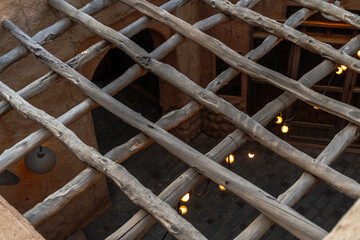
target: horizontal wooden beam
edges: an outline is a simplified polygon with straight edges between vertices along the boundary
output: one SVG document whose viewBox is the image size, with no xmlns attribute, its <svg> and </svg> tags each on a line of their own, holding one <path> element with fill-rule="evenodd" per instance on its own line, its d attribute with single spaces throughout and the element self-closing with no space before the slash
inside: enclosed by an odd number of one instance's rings
<svg viewBox="0 0 360 240">
<path fill-rule="evenodd" d="M 95 148 L 86 145 L 77 137 L 75 133 L 70 130 L 53 117 L 41 110 L 31 105 L 0 81 L 0 96 L 5 99 L 18 111 L 24 116 L 42 125 L 58 139 L 84 163 L 96 169 L 114 181 L 118 186 L 129 198 L 132 202 L 145 209 L 150 213 L 176 238 L 185 240 L 192 239 L 206 239 L 202 234 L 187 221 L 180 216 L 176 211 L 146 188 L 122 166 L 117 164 L 99 153 Z"/>
<path fill-rule="evenodd" d="M 53 70 L 65 77 L 85 92 L 90 97 L 96 101 L 108 110 L 123 120 L 151 137 L 166 149 L 198 171 L 214 181 L 222 185 L 242 198 L 298 237 L 310 237 L 308 233 L 311 233 L 311 237 L 320 239 L 326 235 L 325 231 L 309 221 L 292 209 L 281 204 L 275 199 L 265 192 L 229 170 L 223 167 L 171 135 L 163 129 L 144 118 L 99 89 L 98 87 L 64 63 L 57 59 L 35 42 L 8 20 L 4 20 L 3 25 L 37 57 L 39 61 L 45 64 Z M 142 56 L 137 51 L 146 52 L 129 40 L 124 39 L 120 44 L 117 41 L 117 45 L 130 44 L 132 54 L 136 54 L 138 60 L 142 64 L 149 64 L 148 58 L 149 54 Z M 151 60 L 152 63 L 156 63 L 166 67 L 166 73 L 172 78 L 182 76 L 178 72 L 168 71 L 174 69 L 167 65 Z M 96 20 L 91 20 L 86 22 L 92 26 L 99 24 Z M 79 14 L 78 10 L 68 5 L 80 18 L 85 16 Z M 114 34 L 115 30 L 110 30 L 107 34 Z M 66 1 L 60 3 L 67 5 Z M 186 84 L 191 82 L 189 79 Z M 128 48 L 126 52 L 131 51 Z M 90 18 L 87 14 L 85 17 Z M 110 36 L 105 39 L 109 40 Z"/>
</svg>

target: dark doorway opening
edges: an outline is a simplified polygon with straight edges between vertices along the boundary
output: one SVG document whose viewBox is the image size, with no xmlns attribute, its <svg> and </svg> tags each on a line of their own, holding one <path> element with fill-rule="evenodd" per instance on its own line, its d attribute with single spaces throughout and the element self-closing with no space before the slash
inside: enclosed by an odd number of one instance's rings
<svg viewBox="0 0 360 240">
<path fill-rule="evenodd" d="M 161 108 L 159 104 L 159 82 L 157 77 L 153 73 L 149 73 L 137 79 L 114 96 L 119 101 L 135 111 L 141 113 L 142 116 L 154 122 L 161 117 Z M 92 115 L 94 123 L 94 127 L 99 149 L 103 155 L 115 147 L 126 142 L 132 137 L 139 133 L 139 131 L 123 121 L 102 107 L 98 107 L 92 111 Z M 98 86 L 102 88 L 126 72 L 129 68 L 135 64 L 133 60 L 118 48 L 113 48 L 108 51 L 98 66 L 94 74 L 92 81 Z M 149 30 L 145 30 L 130 38 L 149 53 L 154 49 L 154 44 Z"/>
</svg>

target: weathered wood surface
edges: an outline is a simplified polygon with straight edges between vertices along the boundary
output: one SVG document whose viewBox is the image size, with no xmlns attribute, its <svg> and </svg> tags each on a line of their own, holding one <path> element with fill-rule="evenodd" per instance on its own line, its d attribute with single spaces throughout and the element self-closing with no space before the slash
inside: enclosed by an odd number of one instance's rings
<svg viewBox="0 0 360 240">
<path fill-rule="evenodd" d="M 303 238 L 309 238 L 311 232 L 311 237 L 315 239 L 321 239 L 328 233 L 302 216 L 292 209 L 284 205 L 268 194 L 226 168 L 214 162 L 210 159 L 173 136 L 161 128 L 114 99 L 110 96 L 102 91 L 95 85 L 70 67 L 53 56 L 44 49 L 9 21 L 4 19 L 3 25 L 30 51 L 36 56 L 39 61 L 45 64 L 53 70 L 65 77 L 85 92 L 89 96 L 101 105 L 124 121 L 140 130 L 151 137 L 166 149 L 198 171 L 214 181 L 222 185 L 242 198 L 298 237 Z M 140 58 L 142 63 L 147 62 L 146 58 Z M 139 46 L 132 44 L 139 50 L 144 51 Z M 75 13 L 79 14 L 78 10 L 71 8 Z M 150 211 L 151 214 L 161 214 L 159 213 Z M 92 22 L 87 22 L 92 25 L 98 22 Z M 168 72 L 174 78 L 174 73 Z M 123 40 L 122 44 L 126 44 Z M 90 16 L 86 15 L 87 19 Z M 80 17 L 85 15 L 78 15 Z"/>
<path fill-rule="evenodd" d="M 317 162 L 322 162 L 329 165 L 338 158 L 341 153 L 355 140 L 358 138 L 359 134 L 357 125 L 350 124 L 337 134 L 329 144 L 321 153 L 316 159 Z M 313 186 L 317 184 L 316 178 L 311 175 L 307 173 L 303 173 L 301 177 L 286 191 L 279 196 L 278 200 L 290 206 L 292 206 L 304 196 Z M 237 236 L 234 240 L 251 240 L 260 239 L 270 228 L 274 223 L 264 215 L 260 215 Z"/>
<path fill-rule="evenodd" d="M 114 44 L 142 66 L 155 74 L 162 79 L 167 81 L 174 86 L 186 93 L 200 103 L 216 112 L 220 113 L 228 117 L 232 123 L 243 130 L 253 138 L 282 157 L 295 164 L 306 171 L 318 177 L 335 188 L 349 196 L 355 198 L 360 197 L 360 185 L 355 181 L 339 173 L 325 164 L 314 162 L 312 158 L 279 138 L 266 129 L 260 124 L 224 100 L 212 93 L 200 87 L 169 65 L 164 64 L 151 57 L 146 51 L 119 33 L 110 28 L 105 26 L 89 16 L 80 12 L 69 4 L 63 1 L 53 0 L 49 0 L 50 5 L 63 12 L 70 17 Z M 303 89 L 310 90 L 300 83 L 296 82 L 297 85 L 301 85 Z M 3 20 L 3 25 L 6 27 L 7 20 Z M 18 39 L 23 38 L 22 34 L 18 34 Z M 41 62 L 42 56 L 37 56 Z M 129 124 L 134 125 L 130 121 Z M 23 44 L 28 44 L 24 41 Z M 15 34 L 17 32 L 11 31 Z"/>
<path fill-rule="evenodd" d="M 355 27 L 360 28 L 360 16 L 337 6 L 320 0 L 291 0 L 293 1 L 300 4 L 301 5 L 308 8 L 315 9 L 318 11 L 331 16 L 349 24 Z"/>
<path fill-rule="evenodd" d="M 224 0 L 201 0 L 226 14 L 236 17 L 250 24 L 250 25 L 259 27 L 272 34 L 281 37 L 290 41 L 310 51 L 317 53 L 326 58 L 336 63 L 343 64 L 347 66 L 354 71 L 360 73 L 360 60 L 352 57 L 342 52 L 335 49 L 330 45 L 326 44 L 307 35 L 293 28 L 284 25 L 272 19 L 266 17 L 260 14 L 249 9 L 243 8 L 239 6 L 233 5 L 230 1 Z"/>
<path fill-rule="evenodd" d="M 59 76 L 54 72 L 49 72 L 22 89 L 18 91 L 18 94 L 26 100 L 31 98 L 39 94 L 55 83 Z M 109 49 L 111 45 L 108 41 L 102 40 L 87 49 L 71 59 L 66 63 L 74 69 L 78 69 L 86 63 L 103 52 Z M 119 31 L 124 35 L 130 38 L 144 29 L 154 21 L 150 18 L 145 16 Z M 60 34 L 59 30 L 54 30 L 55 26 L 62 25 L 61 32 L 65 31 L 71 24 L 54 23 L 54 25 L 37 34 L 45 35 L 41 39 L 49 39 L 50 34 L 52 40 Z M 172 12 L 187 2 L 189 0 L 171 0 L 160 7 L 167 11 Z M 96 12 L 95 10 L 89 11 L 87 6 L 102 6 L 106 7 L 110 2 L 114 2 L 114 0 L 110 1 L 99 0 L 97 1 L 93 1 L 83 8 L 85 12 L 89 12 L 90 15 Z M 5 101 L 0 101 L 0 117 L 11 109 L 9 104 Z M 36 35 L 32 39 L 41 44 L 47 43 L 39 39 L 35 40 Z M 22 49 L 21 51 L 27 51 L 22 45 L 14 49 Z M 9 58 L 7 54 L 0 57 L 0 65 L 2 57 Z M 14 54 L 14 59 L 10 61 L 19 60 Z M 72 22 L 68 19 L 66 19 L 67 22 Z M 64 19 L 59 21 L 65 21 Z M 12 50 L 15 51 L 19 50 Z"/>
<path fill-rule="evenodd" d="M 32 240 L 42 240 L 44 239 L 34 228 L 14 207 L 12 207 L 0 194 L 0 239 L 9 240 L 17 240 L 21 239 Z"/>
<path fill-rule="evenodd" d="M 117 239 L 140 239 L 151 226 L 156 223 L 156 220 L 144 210 L 139 210 L 133 217 L 120 228 L 107 238 L 108 240 Z M 169 204 L 174 206 L 181 197 L 195 187 L 203 178 L 203 176 L 192 169 L 189 169 L 179 177 L 161 192 L 160 197 Z M 219 163 L 224 161 L 225 157 L 239 148 L 241 144 L 236 142 L 231 138 L 225 138 L 222 142 L 207 154 L 210 158 Z M 249 52 L 245 57 L 256 61 L 269 51 L 282 40 L 274 36 L 269 36 L 257 48 Z M 229 81 L 240 72 L 230 67 L 210 82 L 206 89 L 214 92 L 225 82 Z M 291 16 L 285 23 L 293 27 L 297 26 L 314 12 L 307 9 L 301 9 Z M 271 118 L 278 112 L 267 111 Z M 197 102 L 193 101 L 184 107 L 194 104 Z"/>
<path fill-rule="evenodd" d="M 67 29 L 73 24 L 69 19 L 65 18 L 60 20 L 52 25 L 44 29 L 33 36 L 32 39 L 42 45 L 47 43 L 53 40 L 57 37 L 64 33 L 66 29 Z M 6 69 L 9 66 L 27 55 L 27 49 L 20 45 L 0 57 L 0 73 Z M 115 2 L 115 0 L 94 0 L 79 10 L 91 15 L 96 13 L 109 6 Z"/>
<path fill-rule="evenodd" d="M 125 194 L 136 204 L 145 209 L 160 221 L 169 232 L 171 234 L 177 238 L 186 240 L 191 239 L 206 239 L 200 232 L 184 219 L 176 211 L 146 188 L 133 176 L 123 167 L 103 156 L 93 148 L 85 144 L 71 131 L 53 117 L 41 110 L 29 104 L 4 84 L 0 81 L 0 95 L 24 116 L 44 126 L 83 162 L 93 167 L 114 181 Z M 137 114 L 135 112 L 131 114 Z"/>
<path fill-rule="evenodd" d="M 347 104 L 335 100 L 309 89 L 300 83 L 281 74 L 261 66 L 245 58 L 216 39 L 200 31 L 192 26 L 188 23 L 145 1 L 139 0 L 123 0 L 121 1 L 135 8 L 141 12 L 167 25 L 186 37 L 191 39 L 214 53 L 232 67 L 242 71 L 251 76 L 262 79 L 277 87 L 293 94 L 299 99 L 316 106 L 327 112 L 331 113 L 356 124 L 360 126 L 360 110 Z M 149 68 L 145 66 L 151 59 L 148 55 L 126 40 L 121 41 L 125 41 L 123 45 L 123 51 L 133 58 L 138 58 L 138 61 L 142 61 L 142 67 Z M 110 38 L 117 37 L 108 27 L 105 34 L 100 33 L 98 28 L 92 28 L 92 31 L 104 37 L 110 34 Z M 60 7 L 58 2 L 53 0 L 49 0 L 49 3 L 57 9 Z M 129 47 L 141 53 L 140 56 L 133 56 Z M 350 58 L 354 61 L 359 61 L 349 56 L 343 52 L 339 51 L 339 53 Z M 284 26 L 284 28 L 292 29 L 292 28 Z M 85 26 L 87 23 L 80 23 Z M 71 16 L 71 18 L 76 18 L 76 16 Z M 233 7 L 230 9 L 238 9 Z"/>
<path fill-rule="evenodd" d="M 323 239 L 325 240 L 350 240 L 359 239 L 360 233 L 360 198 L 342 218 L 329 234 Z"/>
<path fill-rule="evenodd" d="M 47 197 L 44 201 L 38 204 L 33 208 L 26 212 L 24 215 L 31 223 L 35 225 L 58 211 L 69 201 L 78 194 L 86 189 L 90 184 L 98 179 L 101 175 L 92 168 L 88 168 L 67 184 L 56 192 Z M 110 151 L 105 156 L 117 162 L 121 163 L 133 154 L 151 144 L 154 141 L 143 134 L 139 135 L 131 139 L 122 146 L 117 147 Z M 167 130 L 172 128 L 189 118 L 201 109 L 201 106 L 193 101 L 181 109 L 170 112 L 161 118 L 156 124 Z M 135 78 L 146 73 L 140 66 L 136 64 L 120 77 L 102 90 L 112 94 L 125 86 Z M 158 59 L 163 57 L 176 47 L 180 43 L 185 40 L 180 34 L 176 34 L 151 53 L 153 57 Z M 228 19 L 226 15 L 219 13 L 209 18 L 202 20 L 195 24 L 196 27 L 203 30 L 208 29 L 217 25 Z M 226 75 L 222 78 L 218 77 L 211 82 L 207 89 L 211 91 L 217 91 L 237 74 L 237 71 Z M 43 142 L 45 136 L 51 136 L 50 134 L 44 135 L 42 129 L 37 132 L 29 139 L 24 139 L 15 146 L 27 145 L 30 149 L 33 145 L 34 139 L 38 139 Z M 74 112 L 83 112 L 86 107 L 90 108 L 92 101 L 89 99 L 75 107 Z M 259 0 L 254 0 L 250 1 L 239 1 L 240 5 L 251 7 L 256 4 Z M 132 29 L 132 24 L 126 28 Z M 225 159 L 220 157 L 219 161 Z M 13 148 L 9 152 L 15 151 Z"/>
</svg>

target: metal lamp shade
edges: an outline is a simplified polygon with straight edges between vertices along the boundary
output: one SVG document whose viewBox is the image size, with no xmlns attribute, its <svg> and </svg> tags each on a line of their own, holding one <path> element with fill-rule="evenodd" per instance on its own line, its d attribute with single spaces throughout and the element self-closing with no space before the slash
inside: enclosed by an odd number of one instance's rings
<svg viewBox="0 0 360 240">
<path fill-rule="evenodd" d="M 50 149 L 46 147 L 39 147 L 30 152 L 24 159 L 24 161 L 26 166 L 30 171 L 35 173 L 42 174 L 50 171 L 55 167 L 56 163 L 56 156 L 54 152 Z"/>
</svg>

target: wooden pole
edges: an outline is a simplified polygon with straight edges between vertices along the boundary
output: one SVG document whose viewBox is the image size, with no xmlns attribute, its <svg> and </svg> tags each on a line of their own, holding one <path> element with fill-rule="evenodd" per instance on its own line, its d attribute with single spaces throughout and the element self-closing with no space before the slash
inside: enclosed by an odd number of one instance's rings
<svg viewBox="0 0 360 240">
<path fill-rule="evenodd" d="M 151 137 L 166 149 L 198 171 L 214 181 L 222 185 L 242 198 L 298 237 L 303 238 L 313 237 L 313 238 L 320 239 L 326 235 L 325 231 L 306 219 L 295 211 L 285 205 L 281 204 L 274 198 L 265 192 L 229 170 L 218 164 L 173 136 L 158 126 L 154 124 L 100 90 L 98 87 L 64 63 L 57 59 L 35 42 L 8 20 L 4 20 L 3 25 L 11 31 L 18 40 L 42 62 L 58 73 L 65 77 L 84 91 L 86 94 L 108 110 L 113 113 L 124 121 L 130 124 Z M 148 59 L 138 55 L 138 60 L 143 64 L 148 62 Z M 170 71 L 171 77 L 175 77 L 174 72 Z M 134 45 L 138 49 L 142 49 L 139 47 Z M 337 177 L 343 178 L 341 175 Z M 334 171 L 330 168 L 329 171 Z"/>
<path fill-rule="evenodd" d="M 306 8 L 315 9 L 318 11 L 336 18 L 353 26 L 357 28 L 360 28 L 360 16 L 342 8 L 336 6 L 336 5 L 326 2 L 318 0 L 291 0 L 294 2 L 298 3 Z"/>
<path fill-rule="evenodd" d="M 53 40 L 64 33 L 66 29 L 70 27 L 72 23 L 69 19 L 65 18 L 58 21 L 52 25 L 42 30 L 33 36 L 33 40 L 37 42 L 42 45 L 47 43 Z M 0 57 L 0 73 L 6 69 L 7 67 L 16 62 L 27 55 L 27 49 L 20 45 Z M 91 15 L 96 13 L 116 2 L 116 0 L 94 0 L 79 10 Z"/>
<path fill-rule="evenodd" d="M 92 147 L 86 145 L 71 131 L 53 117 L 41 110 L 31 105 L 0 81 L 0 95 L 24 116 L 42 125 L 57 138 L 83 162 L 96 169 L 114 181 L 129 198 L 134 203 L 145 209 L 161 222 L 164 227 L 174 236 L 179 239 L 206 239 L 200 232 L 184 219 L 176 211 L 146 188 L 133 176 L 123 167 L 103 156 Z"/>
<path fill-rule="evenodd" d="M 33 82 L 17 92 L 22 97 L 27 100 L 39 94 L 45 90 L 50 86 L 55 83 L 59 76 L 54 72 L 49 72 L 43 76 Z M 70 66 L 75 69 L 79 68 L 86 63 L 103 52 L 109 49 L 111 45 L 108 41 L 102 40 L 87 49 L 71 59 L 66 63 Z M 120 33 L 128 37 L 129 38 L 146 28 L 149 24 L 153 22 L 151 18 L 144 16 L 131 24 L 120 31 Z M 161 6 L 164 10 L 171 12 L 175 10 L 188 1 L 189 0 L 172 0 L 168 2 Z M 5 101 L 0 101 L 0 116 L 6 113 L 11 109 L 9 104 Z M 55 33 L 50 30 L 55 27 L 49 27 L 46 34 L 41 31 L 41 36 L 44 35 L 43 38 L 50 39 L 46 37 L 48 36 L 54 37 L 58 35 L 57 31 Z M 3 55 L 0 59 L 0 65 L 2 58 L 8 59 L 12 59 L 11 61 L 19 60 L 16 55 L 12 55 L 13 57 L 7 55 Z M 26 54 L 27 50 L 23 46 L 19 46 L 15 49 L 22 49 Z M 98 0 L 98 5 L 102 2 L 102 5 L 105 6 L 106 2 Z M 141 73 L 145 74 L 145 70 L 137 71 L 140 75 Z M 66 29 L 67 24 L 65 24 L 63 28 Z M 57 23 L 55 25 L 61 25 L 63 24 Z M 40 41 L 41 46 L 44 41 Z M 95 11 L 91 11 L 89 14 L 93 13 Z M 69 22 L 72 22 L 68 19 L 65 19 Z M 112 95 L 117 91 L 113 91 Z M 92 2 L 93 5 L 97 2 Z M 10 65 L 10 62 L 6 63 Z M 64 19 L 60 21 L 65 21 Z M 32 38 L 34 39 L 36 35 Z M 156 54 L 153 56 L 156 57 Z M 19 50 L 12 50 L 15 51 Z"/>
<path fill-rule="evenodd" d="M 143 49 L 119 33 L 105 26 L 89 16 L 80 12 L 69 4 L 61 0 L 49 0 L 50 4 L 66 14 L 71 18 L 81 23 L 81 24 L 114 44 L 126 53 L 143 67 L 152 72 L 162 79 L 167 81 L 184 92 L 191 96 L 200 103 L 216 112 L 221 113 L 229 118 L 232 123 L 243 130 L 253 138 L 282 157 L 302 168 L 306 171 L 318 177 L 335 188 L 344 193 L 348 194 L 354 198 L 360 197 L 360 185 L 355 181 L 339 173 L 325 164 L 317 163 L 313 161 L 314 159 L 277 137 L 247 115 L 243 113 L 229 103 L 212 93 L 198 86 L 184 75 L 180 73 L 173 67 L 162 63 L 153 58 Z M 14 27 L 10 27 L 6 19 L 2 22 L 4 27 L 8 28 L 14 35 L 18 39 L 30 48 L 36 49 L 35 53 L 38 59 L 49 66 L 49 62 L 53 61 L 49 55 L 42 50 L 40 51 L 41 46 L 35 46 L 30 39 L 25 40 L 26 36 Z M 67 78 L 78 73 L 72 69 L 65 66 L 59 66 L 63 64 L 60 60 L 56 66 L 51 66 L 53 69 L 58 68 L 59 73 Z M 308 92 L 311 96 L 310 92 L 316 93 L 300 83 L 296 81 L 295 85 Z M 79 76 L 72 80 L 79 86 Z M 60 73 L 64 68 L 73 74 L 64 73 Z M 330 101 L 333 99 L 327 98 L 326 103 L 331 106 Z M 83 91 L 88 94 L 88 89 L 83 88 Z M 317 93 L 322 99 L 324 96 Z M 351 107 L 354 109 L 360 113 L 357 108 Z M 128 123 L 134 126 L 133 122 Z M 195 29 L 191 26 L 191 30 Z"/>
<path fill-rule="evenodd" d="M 126 223 L 109 237 L 109 239 L 139 239 L 156 221 L 153 217 L 141 209 Z M 185 194 L 195 187 L 197 183 L 201 181 L 203 177 L 191 169 L 189 169 L 167 187 L 159 196 L 160 197 L 170 204 L 174 203 Z M 217 146 L 205 155 L 211 157 L 215 161 L 220 162 L 224 160 L 226 156 L 235 151 L 247 140 L 247 134 L 238 129 L 220 142 Z M 277 113 L 282 111 L 297 99 L 289 93 L 283 93 L 281 96 L 269 103 L 262 109 L 252 117 L 264 125 L 265 125 L 274 118 Z M 299 81 L 310 87 L 322 79 L 333 71 L 335 67 L 335 65 L 327 59 L 320 64 L 302 77 Z M 350 54 L 355 53 L 360 46 L 359 35 L 340 49 Z M 251 51 L 252 56 L 261 56 L 264 49 L 270 46 L 268 43 L 274 40 L 275 36 L 268 36 L 259 47 Z M 248 233 L 247 236 L 251 236 L 251 234 L 256 234 L 256 230 L 263 232 L 264 229 L 255 228 L 252 228 L 252 233 Z M 295 14 L 294 17 L 296 16 L 301 18 L 301 14 Z M 352 141 L 348 139 L 344 139 L 344 142 Z M 302 12 L 306 9 L 302 9 L 297 12 Z M 269 221 L 266 217 L 264 221 Z"/>
<path fill-rule="evenodd" d="M 9 240 L 23 239 L 32 240 L 45 240 L 24 217 L 13 207 L 0 195 L 0 239 Z"/>
<path fill-rule="evenodd" d="M 241 70 L 251 76 L 263 79 L 283 90 L 290 92 L 300 99 L 323 110 L 338 116 L 356 124 L 360 126 L 360 110 L 347 104 L 335 100 L 309 89 L 300 83 L 272 70 L 268 69 L 245 58 L 216 39 L 200 31 L 184 21 L 151 4 L 146 1 L 134 0 L 123 0 L 123 2 L 138 9 L 145 14 L 167 25 L 187 37 L 193 40 L 214 53 L 221 58 L 227 63 L 234 68 Z M 124 36 L 96 21 L 92 18 L 84 13 L 80 12 L 69 4 L 65 4 L 59 0 L 48 0 L 49 4 L 68 15 L 71 19 L 75 20 L 92 31 L 116 45 L 143 67 L 151 71 L 152 66 L 158 62 L 150 57 L 149 54 Z M 92 22 L 91 28 L 87 21 Z"/>
<path fill-rule="evenodd" d="M 224 0 L 201 0 L 226 14 L 236 17 L 248 23 L 253 26 L 259 27 L 270 33 L 278 36 L 288 40 L 310 51 L 317 53 L 326 58 L 336 63 L 343 64 L 347 66 L 354 71 L 360 73 L 360 60 L 352 57 L 342 52 L 335 49 L 330 45 L 326 44 L 307 35 L 295 29 L 286 26 L 272 19 L 266 17 L 260 14 L 249 9 L 243 8 L 239 6 L 233 5 L 230 1 Z M 136 1 L 134 0 L 122 0 L 123 2 L 132 1 Z M 146 7 L 146 11 L 149 11 L 147 5 Z"/>
<path fill-rule="evenodd" d="M 329 144 L 316 159 L 317 162 L 322 162 L 329 165 L 338 158 L 341 153 L 359 136 L 358 127 L 352 124 L 350 124 L 337 134 Z M 285 192 L 281 194 L 278 198 L 278 200 L 290 206 L 292 206 L 298 201 L 313 187 L 317 184 L 316 178 L 311 175 L 307 173 L 303 173 L 301 177 Z M 237 236 L 234 240 L 251 240 L 260 239 L 270 228 L 274 223 L 264 215 L 260 215 Z"/>
</svg>

